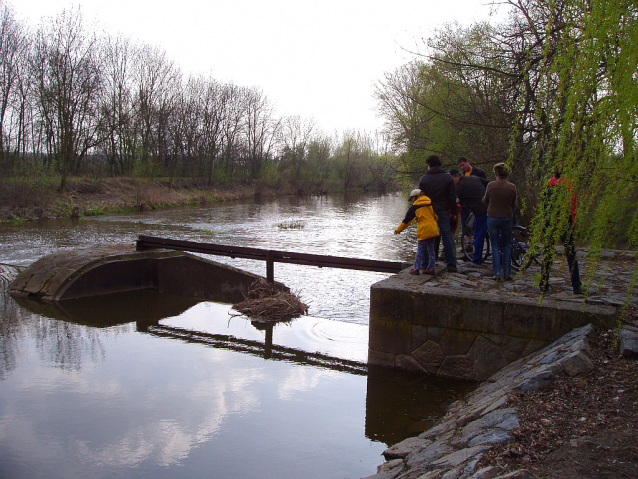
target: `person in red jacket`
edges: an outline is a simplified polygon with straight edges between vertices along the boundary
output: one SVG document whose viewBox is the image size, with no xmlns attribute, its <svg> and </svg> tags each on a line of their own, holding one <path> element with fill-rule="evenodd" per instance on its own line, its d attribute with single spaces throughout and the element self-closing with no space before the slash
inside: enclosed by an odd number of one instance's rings
<svg viewBox="0 0 638 479">
<path fill-rule="evenodd" d="M 574 188 L 566 178 L 562 178 L 558 170 L 548 183 L 544 198 L 546 211 L 548 212 L 544 233 L 543 260 L 541 266 L 541 273 L 540 288 L 542 292 L 548 292 L 550 288 L 549 278 L 554 256 L 554 243 L 557 233 L 564 247 L 564 251 L 567 259 L 573 293 L 578 295 L 583 293 L 575 247 L 575 234 L 577 203 L 577 196 Z M 569 195 L 569 204 L 570 210 L 566 224 L 559 221 L 559 210 L 561 198 L 561 193 Z M 561 228 L 558 232 L 555 228 Z"/>
<path fill-rule="evenodd" d="M 436 263 L 435 238 L 439 236 L 439 231 L 437 223 L 438 215 L 434 212 L 430 198 L 424 195 L 420 189 L 414 189 L 410 194 L 410 199 L 413 203 L 406 215 L 404 219 L 396 229 L 394 234 L 398 234 L 404 230 L 416 219 L 417 221 L 417 240 L 418 238 L 417 251 L 414 266 L 410 273 L 418 275 L 422 269 L 424 274 L 434 274 Z"/>
</svg>

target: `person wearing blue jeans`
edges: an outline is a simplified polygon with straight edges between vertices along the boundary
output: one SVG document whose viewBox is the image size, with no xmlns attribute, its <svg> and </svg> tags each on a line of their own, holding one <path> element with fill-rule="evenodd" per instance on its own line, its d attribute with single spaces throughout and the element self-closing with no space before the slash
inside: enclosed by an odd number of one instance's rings
<svg viewBox="0 0 638 479">
<path fill-rule="evenodd" d="M 438 221 L 437 221 L 440 233 L 441 240 L 444 251 L 448 272 L 456 271 L 456 258 L 454 244 L 452 238 L 452 230 L 451 219 L 449 213 L 443 212 L 437 212 L 438 216 Z"/>
<path fill-rule="evenodd" d="M 492 248 L 492 256 L 493 272 L 494 278 L 498 280 L 511 278 L 511 250 L 513 221 L 513 217 L 491 217 L 487 216 L 487 229 L 488 227 Z"/>
<path fill-rule="evenodd" d="M 482 264 L 484 244 L 487 231 L 487 206 L 482 202 L 486 189 L 480 178 L 475 176 L 463 176 L 460 171 L 456 169 L 451 169 L 450 174 L 455 184 L 456 195 L 458 198 L 462 208 L 466 208 L 474 214 L 473 237 L 473 251 L 472 262 L 476 265 Z M 465 226 L 467 219 L 462 221 L 463 228 Z"/>
<path fill-rule="evenodd" d="M 505 163 L 499 163 L 494 166 L 494 172 L 497 179 L 488 184 L 482 202 L 487 205 L 487 225 L 492 245 L 493 280 L 511 280 L 511 248 L 513 221 L 517 197 L 517 189 L 515 185 L 508 181 L 508 171 Z"/>
<path fill-rule="evenodd" d="M 451 176 L 446 170 L 442 168 L 442 163 L 440 159 L 437 155 L 430 155 L 425 159 L 428 169 L 420 180 L 419 187 L 427 197 L 431 199 L 433 210 L 438 216 L 438 226 L 440 233 L 441 240 L 444 250 L 447 267 L 447 272 L 456 272 L 457 268 L 456 253 L 452 236 L 452 224 L 450 216 L 458 217 L 457 207 L 454 182 Z"/>
</svg>

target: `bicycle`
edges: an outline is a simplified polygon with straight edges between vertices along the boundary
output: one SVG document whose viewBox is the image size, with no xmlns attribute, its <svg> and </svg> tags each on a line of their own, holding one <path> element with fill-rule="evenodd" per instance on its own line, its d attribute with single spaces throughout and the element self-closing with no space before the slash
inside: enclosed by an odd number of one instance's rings
<svg viewBox="0 0 638 479">
<path fill-rule="evenodd" d="M 471 211 L 462 229 L 461 238 L 461 247 L 466 261 L 473 261 L 473 243 L 474 237 L 473 232 L 475 215 Z M 482 262 L 485 262 L 491 255 L 491 247 L 489 235 L 486 233 L 483 254 Z"/>
<path fill-rule="evenodd" d="M 539 265 L 542 263 L 539 260 L 540 253 L 530 249 L 529 240 L 529 231 L 523 226 L 516 225 L 513 227 L 512 250 L 512 266 L 516 271 L 521 270 L 523 271 L 529 268 L 534 262 Z"/>
<path fill-rule="evenodd" d="M 525 226 L 515 225 L 512 230 L 511 258 L 512 268 L 514 271 L 525 270 L 530 267 L 534 261 L 540 266 L 539 254 L 530 251 L 529 244 L 529 232 Z M 464 256 L 467 261 L 472 261 L 473 257 L 473 232 L 474 214 L 470 213 L 466 222 L 462 229 L 461 240 L 461 244 Z M 487 231 L 486 234 L 484 252 L 482 261 L 485 262 L 491 255 L 491 244 L 489 234 Z"/>
</svg>

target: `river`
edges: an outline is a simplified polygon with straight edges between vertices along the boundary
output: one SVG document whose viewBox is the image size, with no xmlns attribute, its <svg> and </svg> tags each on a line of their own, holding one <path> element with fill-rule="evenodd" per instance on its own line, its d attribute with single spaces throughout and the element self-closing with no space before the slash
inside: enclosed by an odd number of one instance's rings
<svg viewBox="0 0 638 479">
<path fill-rule="evenodd" d="M 157 478 L 358 478 L 375 473 L 385 447 L 428 428 L 451 401 L 471 386 L 377 368 L 364 372 L 332 366 L 332 362 L 364 364 L 367 356 L 367 329 L 370 285 L 388 274 L 275 263 L 275 279 L 286 284 L 310 305 L 309 315 L 274 327 L 271 342 L 294 353 L 284 358 L 270 357 L 236 345 L 265 343 L 266 329 L 245 317 L 232 315 L 229 305 L 145 292 L 90 300 L 74 305 L 82 314 L 65 317 L 16 302 L 2 287 L 0 335 L 0 478 L 97 478 L 116 477 Z M 413 261 L 416 239 L 413 229 L 396 236 L 392 234 L 410 204 L 402 194 L 258 199 L 139 213 L 0 226 L 0 264 L 23 267 L 49 253 L 97 244 L 133 244 L 139 234 L 234 245 L 359 258 Z M 148 315 L 156 315 L 162 327 L 182 333 L 183 338 L 144 331 L 135 322 Z M 264 262 L 216 257 L 212 259 L 265 276 Z M 294 358 L 317 352 L 333 361 L 317 365 Z M 209 340 L 221 335 L 231 337 L 230 344 Z"/>
</svg>

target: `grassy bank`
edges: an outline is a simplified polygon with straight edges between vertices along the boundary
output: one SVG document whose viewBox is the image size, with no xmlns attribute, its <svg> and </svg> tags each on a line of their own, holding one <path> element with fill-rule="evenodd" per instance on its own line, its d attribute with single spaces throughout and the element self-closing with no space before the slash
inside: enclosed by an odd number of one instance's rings
<svg viewBox="0 0 638 479">
<path fill-rule="evenodd" d="M 106 214 L 148 210 L 190 205 L 202 205 L 258 196 L 271 196 L 293 194 L 298 192 L 277 190 L 259 185 L 238 185 L 210 188 L 192 182 L 180 181 L 169 182 L 162 179 L 108 178 L 97 181 L 87 178 L 74 178 L 69 181 L 67 191 L 62 193 L 57 190 L 59 183 L 55 181 L 28 182 L 24 181 L 4 181 L 0 183 L 0 222 L 18 223 L 31 220 L 91 216 Z"/>
</svg>

